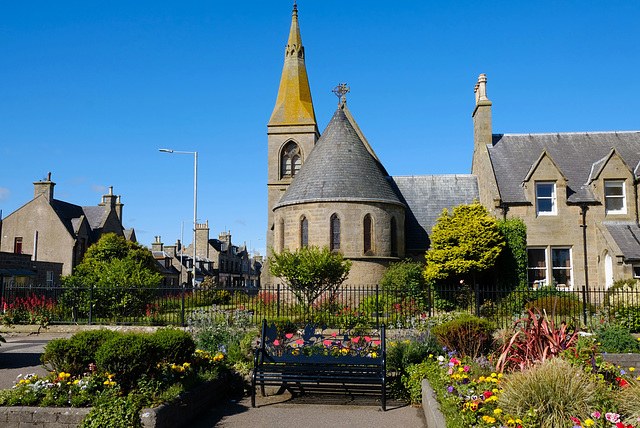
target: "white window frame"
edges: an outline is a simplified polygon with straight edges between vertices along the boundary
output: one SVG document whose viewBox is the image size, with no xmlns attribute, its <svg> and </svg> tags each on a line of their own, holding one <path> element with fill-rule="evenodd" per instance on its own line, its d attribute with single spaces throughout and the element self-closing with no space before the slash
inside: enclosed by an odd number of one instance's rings
<svg viewBox="0 0 640 428">
<path fill-rule="evenodd" d="M 625 185 L 625 180 L 604 180 L 604 191 L 605 207 L 605 211 L 607 215 L 614 214 L 626 214 L 627 212 L 626 196 Z M 608 201 L 613 200 L 622 199 L 622 208 L 614 210 L 608 208 Z M 622 190 L 621 195 L 607 195 L 607 188 L 619 188 Z"/>
<path fill-rule="evenodd" d="M 545 264 L 543 267 L 534 267 L 528 266 L 528 270 L 542 270 L 545 274 L 545 278 L 540 282 L 534 282 L 528 284 L 535 289 L 548 285 L 548 267 L 549 267 L 547 247 L 527 247 L 527 253 L 530 250 L 542 250 L 544 254 L 544 258 Z"/>
<path fill-rule="evenodd" d="M 550 248 L 550 260 L 551 264 L 550 269 L 551 269 L 551 273 L 550 277 L 553 283 L 554 274 L 554 270 L 569 270 L 568 284 L 553 284 L 559 287 L 569 289 L 573 288 L 574 277 L 573 272 L 573 259 L 572 248 L 570 247 L 555 246 Z M 569 267 L 561 266 L 557 267 L 553 265 L 553 250 L 568 250 L 569 254 Z"/>
<path fill-rule="evenodd" d="M 633 270 L 633 278 L 640 278 L 640 264 L 635 264 L 632 266 Z"/>
<path fill-rule="evenodd" d="M 557 215 L 557 201 L 556 182 L 535 182 L 536 212 L 538 216 L 544 216 Z M 551 186 L 552 191 L 550 197 L 544 196 L 539 196 L 539 188 L 544 185 L 545 186 Z M 540 200 L 551 200 L 551 211 L 540 211 Z"/>
</svg>

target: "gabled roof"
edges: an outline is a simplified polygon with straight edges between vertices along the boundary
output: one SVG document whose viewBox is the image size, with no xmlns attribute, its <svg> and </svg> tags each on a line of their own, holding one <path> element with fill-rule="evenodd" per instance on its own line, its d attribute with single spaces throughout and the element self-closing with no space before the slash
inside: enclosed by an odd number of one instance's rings
<svg viewBox="0 0 640 428">
<path fill-rule="evenodd" d="M 458 205 L 473 203 L 479 196 L 477 176 L 470 175 L 435 175 L 413 176 L 399 176 L 389 177 L 390 182 L 402 201 L 407 205 L 405 220 L 406 240 L 405 244 L 407 250 L 425 250 L 429 248 L 430 244 L 428 236 L 444 208 L 449 210 Z"/>
<path fill-rule="evenodd" d="M 593 166 L 609 154 L 613 146 L 627 165 L 637 165 L 640 161 L 640 131 L 625 132 L 556 133 L 552 134 L 503 134 L 493 135 L 493 143 L 488 149 L 502 201 L 506 203 L 528 203 L 521 184 L 534 164 L 539 158 L 541 153 L 545 150 L 568 180 L 568 203 L 593 203 L 598 201 L 587 185 Z"/>
<path fill-rule="evenodd" d="M 325 201 L 366 202 L 378 202 L 404 205 L 398 198 L 387 181 L 378 161 L 372 156 L 343 110 L 339 107 L 320 138 L 279 202 L 273 208 L 294 204 Z"/>
<path fill-rule="evenodd" d="M 622 252 L 626 261 L 640 261 L 640 227 L 634 222 L 603 222 L 603 223 Z"/>
</svg>

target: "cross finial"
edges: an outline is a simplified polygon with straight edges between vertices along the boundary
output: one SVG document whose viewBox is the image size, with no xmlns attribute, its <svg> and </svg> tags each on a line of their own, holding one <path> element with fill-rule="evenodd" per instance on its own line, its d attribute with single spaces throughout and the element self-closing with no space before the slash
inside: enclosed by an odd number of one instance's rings
<svg viewBox="0 0 640 428">
<path fill-rule="evenodd" d="M 345 95 L 346 93 L 350 93 L 350 89 L 347 85 L 346 83 L 341 83 L 332 90 L 332 91 L 339 99 L 339 104 L 345 101 L 346 99 Z"/>
</svg>

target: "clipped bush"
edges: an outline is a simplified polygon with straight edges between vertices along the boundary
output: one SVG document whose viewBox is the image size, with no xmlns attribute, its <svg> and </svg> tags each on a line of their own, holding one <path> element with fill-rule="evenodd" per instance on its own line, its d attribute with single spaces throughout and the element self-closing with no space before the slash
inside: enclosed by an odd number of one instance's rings
<svg viewBox="0 0 640 428">
<path fill-rule="evenodd" d="M 583 302 L 572 296 L 554 295 L 556 296 L 547 296 L 536 299 L 529 302 L 525 305 L 525 309 L 529 310 L 530 309 L 537 308 L 550 315 L 554 314 L 557 316 L 579 316 L 583 311 Z M 586 303 L 586 309 L 588 313 L 595 313 L 595 309 L 592 304 Z"/>
<path fill-rule="evenodd" d="M 100 347 L 96 353 L 96 363 L 99 369 L 115 375 L 116 382 L 118 382 L 124 390 L 128 390 L 135 386 L 136 382 L 142 375 L 147 374 L 154 370 L 159 362 L 159 356 L 158 349 L 154 342 L 150 339 L 149 335 L 130 333 L 115 337 L 107 341 Z"/>
<path fill-rule="evenodd" d="M 184 331 L 169 327 L 159 329 L 149 337 L 158 349 L 161 362 L 172 363 L 176 363 L 180 364 L 191 360 L 196 348 L 195 342 L 190 334 Z"/>
<path fill-rule="evenodd" d="M 77 333 L 72 336 L 69 340 L 75 351 L 76 364 L 80 367 L 81 371 L 79 374 L 88 370 L 88 365 L 91 363 L 95 363 L 95 355 L 99 348 L 107 341 L 123 334 L 116 331 L 105 329 L 101 329 L 97 330 L 90 330 Z"/>
<path fill-rule="evenodd" d="M 40 360 L 45 368 L 49 371 L 64 372 L 75 374 L 80 370 L 76 362 L 76 352 L 69 339 L 61 338 L 50 340 L 45 346 L 43 352 L 40 356 Z"/>
<path fill-rule="evenodd" d="M 591 413 L 595 411 L 605 395 L 604 390 L 599 390 L 597 385 L 581 368 L 573 366 L 560 358 L 553 358 L 535 366 L 526 371 L 514 373 L 504 379 L 503 390 L 499 400 L 501 409 L 507 414 L 523 415 L 532 410 L 538 416 L 540 423 L 539 428 L 553 428 L 574 426 L 571 416 L 583 420 L 590 418 Z"/>
<path fill-rule="evenodd" d="M 468 314 L 464 314 L 453 320 L 437 326 L 433 327 L 431 331 L 440 343 L 450 351 L 455 350 L 462 357 L 468 356 L 474 358 L 487 353 L 493 340 L 492 335 L 495 327 L 488 321 Z"/>
<path fill-rule="evenodd" d="M 631 335 L 628 329 L 623 328 L 616 326 L 610 326 L 598 331 L 597 336 L 598 347 L 601 352 L 620 353 L 631 353 L 640 352 L 640 342 Z"/>
</svg>

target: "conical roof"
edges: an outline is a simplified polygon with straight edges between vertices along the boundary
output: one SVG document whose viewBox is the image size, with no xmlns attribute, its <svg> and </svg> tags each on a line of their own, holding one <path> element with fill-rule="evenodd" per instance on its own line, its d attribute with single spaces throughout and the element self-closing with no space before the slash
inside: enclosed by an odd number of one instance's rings
<svg viewBox="0 0 640 428">
<path fill-rule="evenodd" d="M 382 202 L 405 206 L 395 194 L 382 171 L 381 165 L 370 153 L 342 109 L 338 108 L 322 135 L 281 199 L 273 208 L 294 204 L 325 201 L 339 201 Z"/>
</svg>

